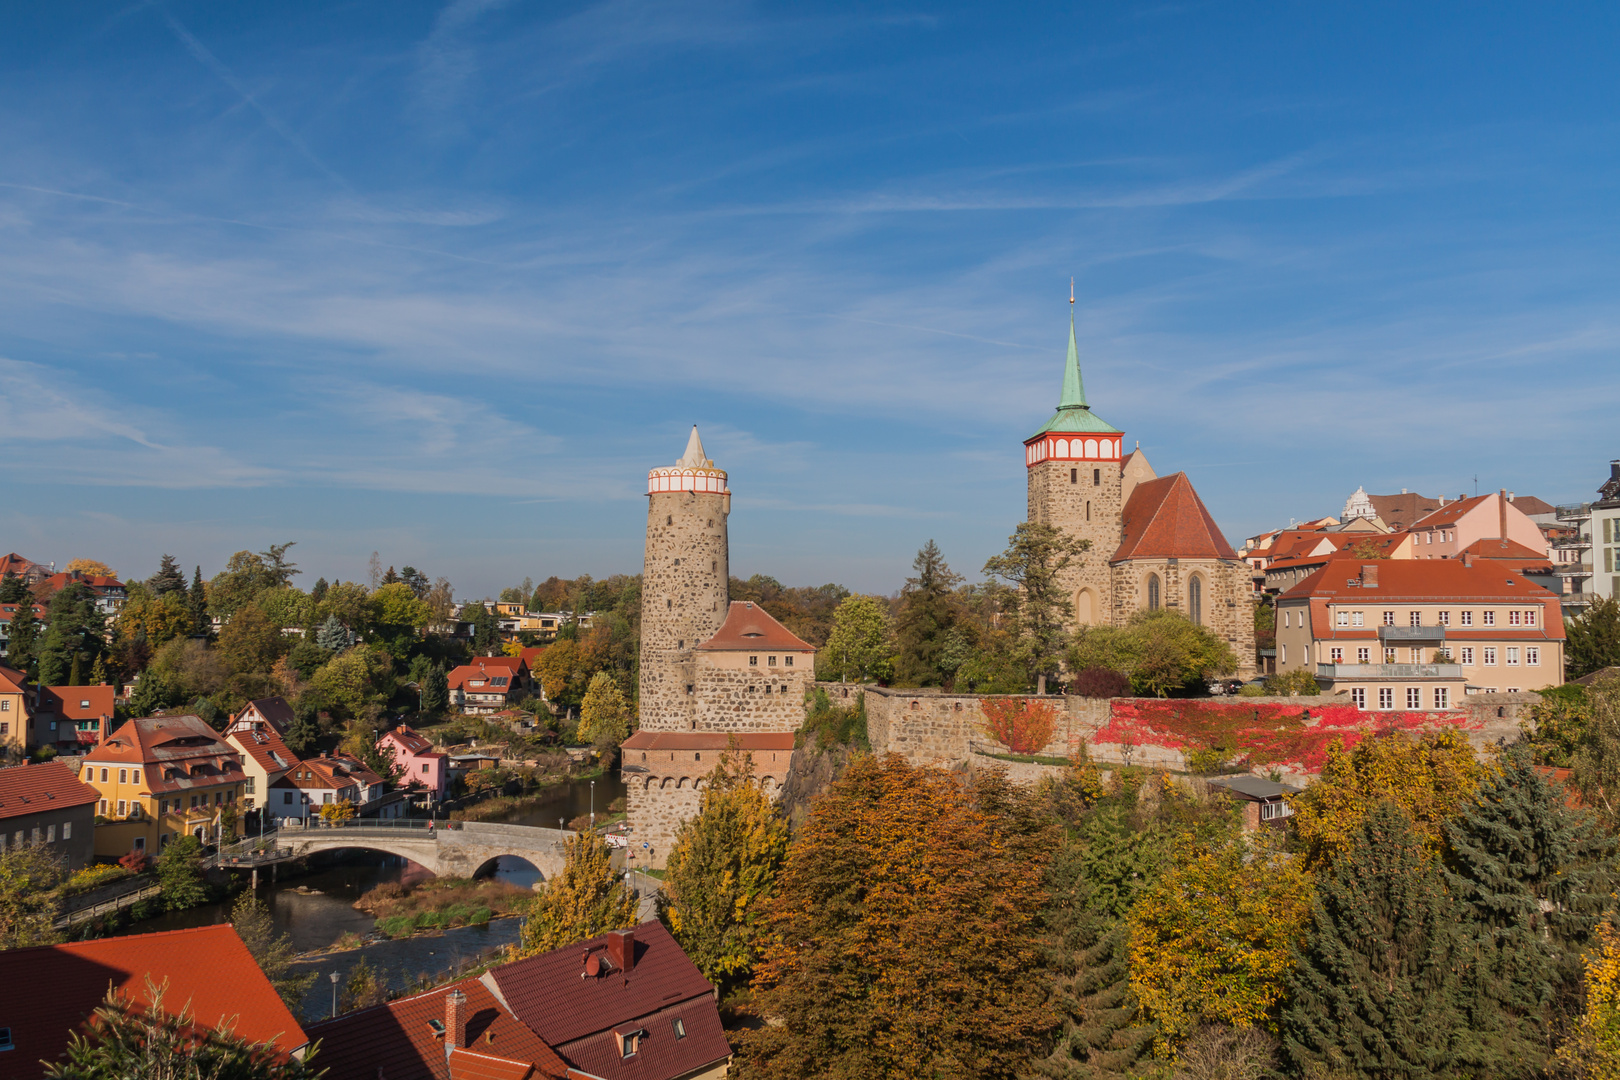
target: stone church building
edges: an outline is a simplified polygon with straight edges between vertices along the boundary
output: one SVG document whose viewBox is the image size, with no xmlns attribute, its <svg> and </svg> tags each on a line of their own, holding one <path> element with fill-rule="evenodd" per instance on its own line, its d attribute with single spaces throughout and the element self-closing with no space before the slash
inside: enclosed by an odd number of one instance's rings
<svg viewBox="0 0 1620 1080">
<path fill-rule="evenodd" d="M 731 498 L 727 474 L 706 457 L 695 426 L 683 455 L 674 466 L 655 468 L 649 472 L 640 657 L 640 729 L 622 745 L 622 773 L 628 788 L 628 811 L 638 863 L 663 868 L 679 822 L 697 813 L 704 779 L 730 745 L 747 752 L 767 794 L 779 792 L 791 761 L 795 731 L 803 724 L 805 694 L 814 681 L 814 650 L 753 602 L 730 602 L 728 522 Z"/>
<path fill-rule="evenodd" d="M 1124 433 L 1092 412 L 1083 387 L 1071 305 L 1071 328 L 1060 400 L 1053 416 L 1025 441 L 1029 521 L 1052 525 L 1073 537 L 1091 542 L 1089 551 L 1069 566 L 1064 583 L 1073 604 L 1073 626 L 1100 625 L 1122 626 L 1139 610 L 1173 609 L 1215 633 L 1231 646 L 1243 676 L 1254 671 L 1253 587 L 1249 571 L 1220 531 L 1184 472 L 1159 478 L 1140 450 L 1123 451 Z"/>
</svg>

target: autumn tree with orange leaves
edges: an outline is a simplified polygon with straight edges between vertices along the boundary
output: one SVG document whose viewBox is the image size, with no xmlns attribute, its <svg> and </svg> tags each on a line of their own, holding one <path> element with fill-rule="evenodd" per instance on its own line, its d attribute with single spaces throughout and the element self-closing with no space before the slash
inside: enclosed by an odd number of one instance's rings
<svg viewBox="0 0 1620 1080">
<path fill-rule="evenodd" d="M 926 1076 L 940 1080 L 1014 1077 L 1057 1023 L 1038 975 L 1043 878 L 1054 836 L 1028 791 L 1010 786 L 997 772 L 968 783 L 942 770 L 915 768 L 892 756 L 860 759 L 817 803 L 792 849 L 769 914 L 768 933 L 755 981 L 757 1010 L 767 1023 L 743 1043 L 744 1075 L 761 1078 Z"/>
<path fill-rule="evenodd" d="M 1049 702 L 1018 698 L 988 698 L 981 701 L 981 709 L 985 717 L 984 730 L 988 736 L 1018 754 L 1038 754 L 1051 740 L 1057 724 L 1057 709 Z"/>
</svg>

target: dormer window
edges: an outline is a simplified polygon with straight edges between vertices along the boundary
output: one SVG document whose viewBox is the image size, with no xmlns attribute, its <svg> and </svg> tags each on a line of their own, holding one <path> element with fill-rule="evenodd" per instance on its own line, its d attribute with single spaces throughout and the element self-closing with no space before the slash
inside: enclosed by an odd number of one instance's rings
<svg viewBox="0 0 1620 1080">
<path fill-rule="evenodd" d="M 616 1031 L 615 1034 L 618 1040 L 622 1059 L 627 1059 L 638 1054 L 640 1041 L 645 1037 L 645 1030 L 637 1028 L 625 1031 Z"/>
</svg>

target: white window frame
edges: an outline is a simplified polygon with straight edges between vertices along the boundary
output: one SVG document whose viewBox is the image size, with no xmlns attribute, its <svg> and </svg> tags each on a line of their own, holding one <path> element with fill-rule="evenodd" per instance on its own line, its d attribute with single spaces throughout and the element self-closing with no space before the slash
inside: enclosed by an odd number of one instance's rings
<svg viewBox="0 0 1620 1080">
<path fill-rule="evenodd" d="M 1360 611 L 1355 611 L 1351 613 L 1352 626 L 1356 627 L 1360 627 L 1364 626 L 1364 612 Z"/>
<path fill-rule="evenodd" d="M 1433 701 L 1435 709 L 1444 709 L 1449 708 L 1449 687 L 1438 686 L 1433 688 Z"/>
<path fill-rule="evenodd" d="M 1469 666 L 1474 666 L 1474 647 L 1470 646 L 1465 646 L 1460 648 L 1460 657 L 1459 661 L 1462 665 Z"/>
<path fill-rule="evenodd" d="M 1525 647 L 1525 662 L 1526 666 L 1540 666 L 1539 655 L 1540 651 L 1539 647 Z"/>
<path fill-rule="evenodd" d="M 1343 662 L 1343 651 L 1342 647 L 1332 647 L 1330 650 L 1330 662 L 1338 664 Z"/>
<path fill-rule="evenodd" d="M 1482 652 L 1482 666 L 1491 667 L 1497 666 L 1497 649 L 1494 647 L 1483 647 Z"/>
<path fill-rule="evenodd" d="M 1519 666 L 1519 657 L 1520 651 L 1518 647 L 1506 647 L 1505 666 Z"/>
<path fill-rule="evenodd" d="M 1495 610 L 1487 610 L 1482 613 L 1482 625 L 1487 626 L 1492 626 L 1496 625 L 1495 618 Z"/>
<path fill-rule="evenodd" d="M 1392 687 L 1380 687 L 1378 693 L 1380 710 L 1393 710 L 1394 706 L 1394 692 Z"/>
<path fill-rule="evenodd" d="M 1358 709 L 1365 710 L 1366 706 L 1366 693 L 1365 688 L 1359 687 L 1351 688 L 1350 694 L 1353 705 Z"/>
<path fill-rule="evenodd" d="M 1339 627 L 1349 627 L 1349 612 L 1344 610 L 1340 610 L 1336 612 L 1336 625 Z"/>
<path fill-rule="evenodd" d="M 1472 610 L 1465 610 L 1461 612 L 1460 625 L 1465 627 L 1473 625 L 1473 614 Z"/>
<path fill-rule="evenodd" d="M 1370 663 L 1370 648 L 1366 647 L 1357 648 L 1357 662 L 1360 664 L 1366 664 Z"/>
<path fill-rule="evenodd" d="M 1406 700 L 1408 709 L 1422 709 L 1422 687 L 1406 687 Z"/>
</svg>

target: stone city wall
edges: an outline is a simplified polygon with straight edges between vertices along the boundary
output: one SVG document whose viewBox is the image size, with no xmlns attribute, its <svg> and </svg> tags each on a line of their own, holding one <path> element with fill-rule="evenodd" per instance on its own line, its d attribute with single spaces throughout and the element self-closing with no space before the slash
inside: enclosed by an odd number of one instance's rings
<svg viewBox="0 0 1620 1080">
<path fill-rule="evenodd" d="M 813 672 L 809 667 L 788 669 L 728 668 L 709 666 L 701 658 L 697 661 L 689 715 L 693 721 L 692 730 L 712 732 L 794 732 L 803 725 L 805 714 L 804 697 L 813 680 Z"/>
</svg>

